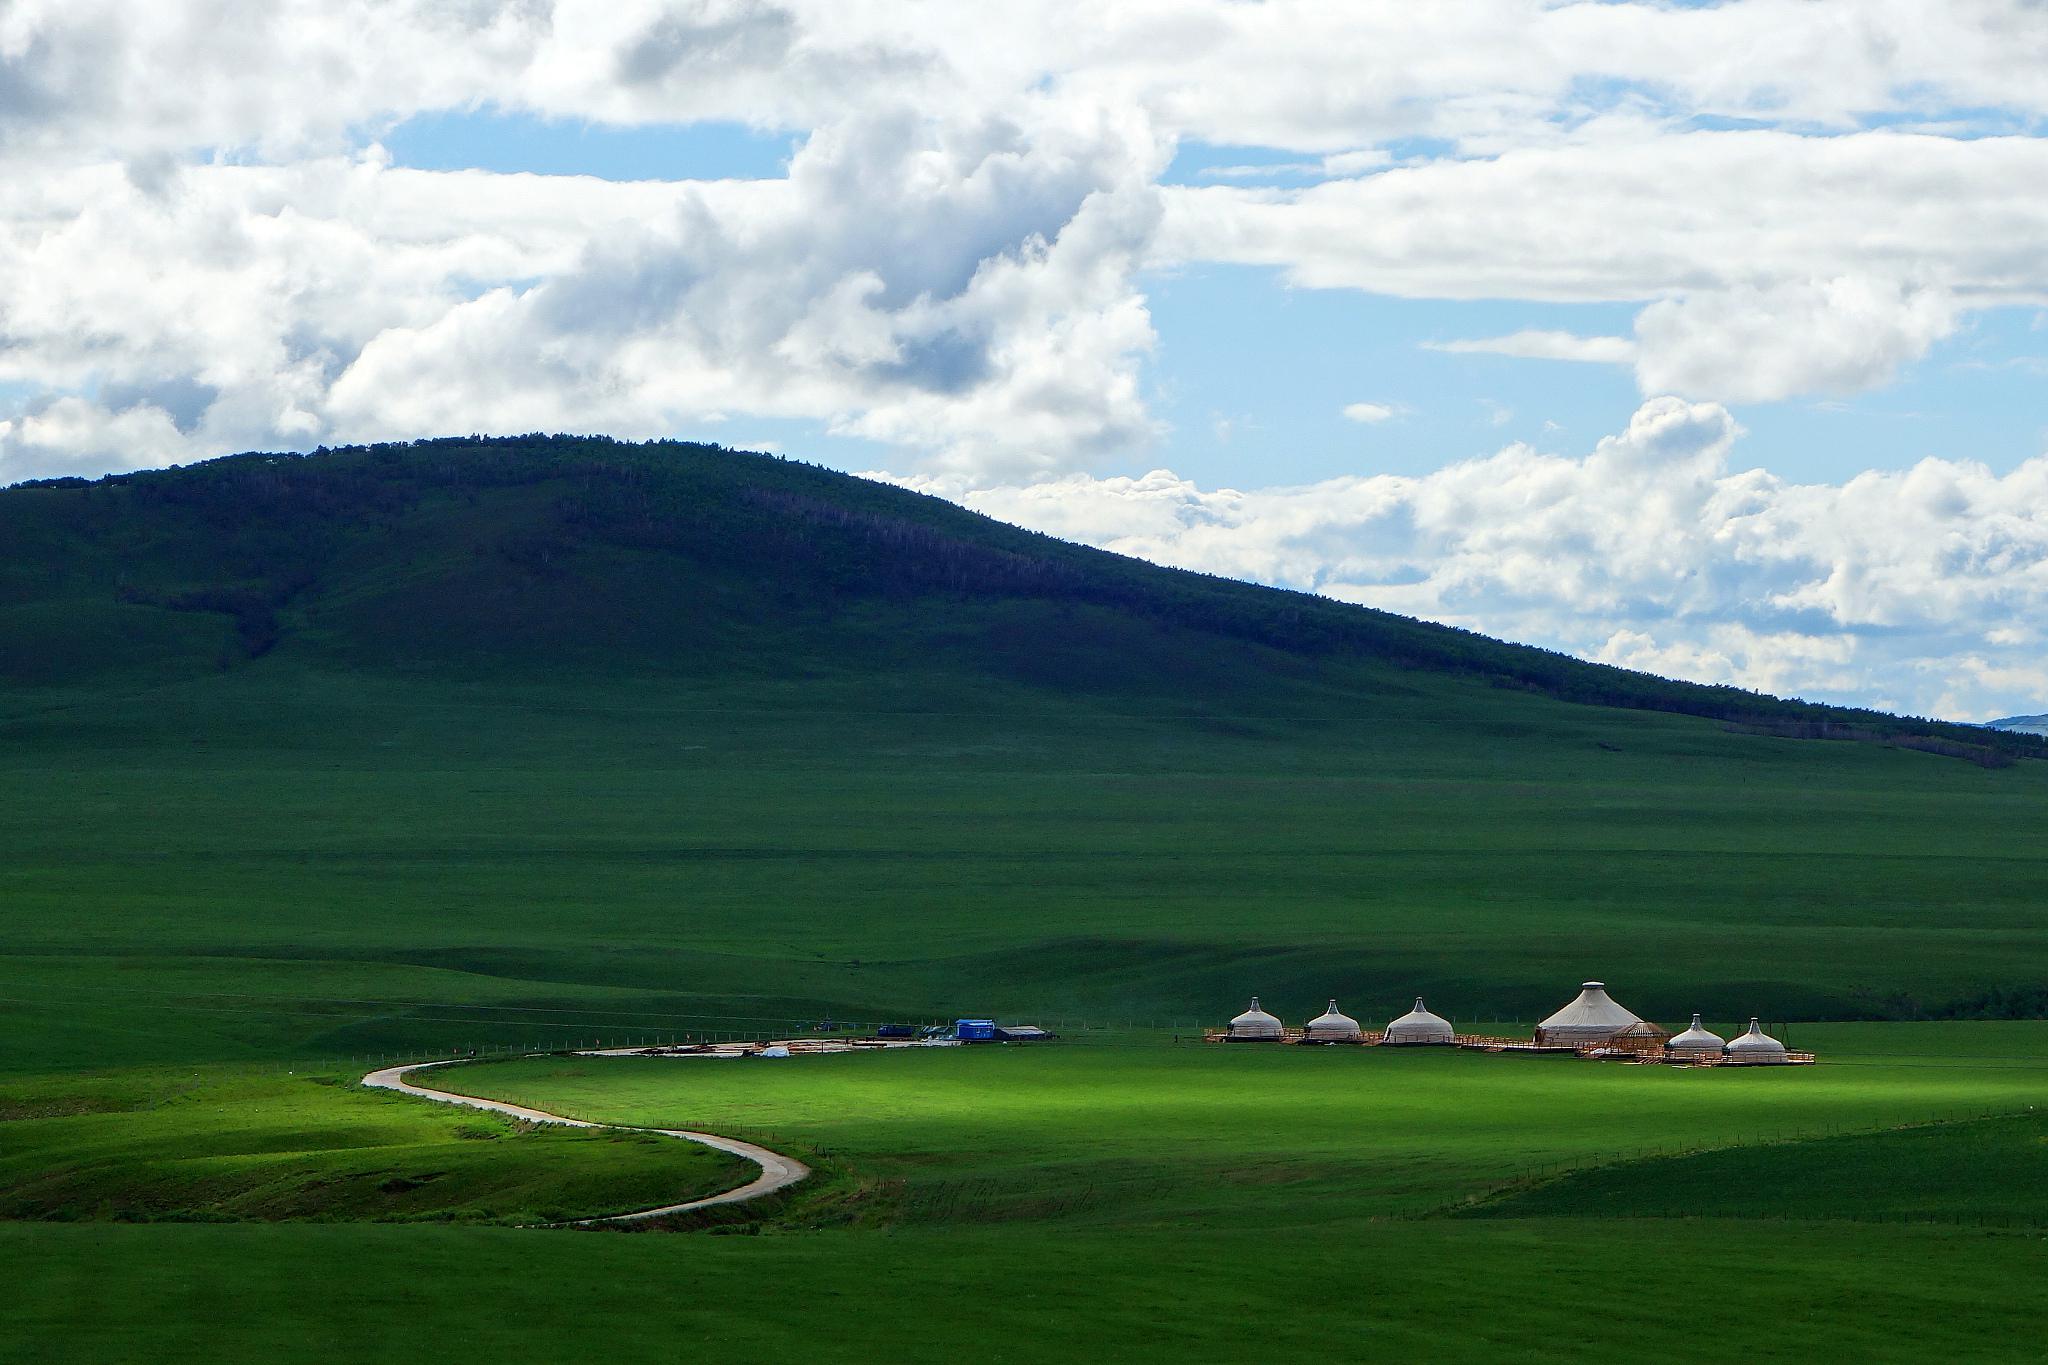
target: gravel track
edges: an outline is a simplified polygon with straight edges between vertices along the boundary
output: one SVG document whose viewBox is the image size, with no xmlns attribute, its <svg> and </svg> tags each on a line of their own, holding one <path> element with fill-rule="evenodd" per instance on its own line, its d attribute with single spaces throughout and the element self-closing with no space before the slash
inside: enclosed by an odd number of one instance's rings
<svg viewBox="0 0 2048 1365">
<path fill-rule="evenodd" d="M 580 1226 L 639 1221 L 756 1199 L 796 1184 L 811 1175 L 810 1167 L 793 1158 L 745 1141 L 697 1131 L 647 1128 L 590 1122 L 506 1102 L 482 1099 L 426 1087 L 407 1080 L 408 1075 L 429 1069 L 460 1064 L 459 1060 L 404 1064 L 365 1074 L 361 1084 L 430 1100 L 491 1112 L 533 1122 L 580 1128 L 652 1133 L 700 1144 L 744 1158 L 759 1167 L 761 1173 L 749 1183 L 718 1195 L 620 1214 L 574 1220 L 554 1226 Z"/>
</svg>

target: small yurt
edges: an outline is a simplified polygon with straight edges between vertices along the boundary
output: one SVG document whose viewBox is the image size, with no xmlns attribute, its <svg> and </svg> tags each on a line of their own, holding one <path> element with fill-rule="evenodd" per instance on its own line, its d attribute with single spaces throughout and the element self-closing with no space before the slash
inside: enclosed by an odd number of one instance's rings
<svg viewBox="0 0 2048 1365">
<path fill-rule="evenodd" d="M 1262 1010 L 1258 997 L 1253 996 L 1249 1009 L 1231 1020 L 1227 1037 L 1233 1041 L 1277 1041 L 1283 1038 L 1283 1026 L 1278 1018 Z"/>
<path fill-rule="evenodd" d="M 1702 1027 L 1701 1016 L 1695 1012 L 1689 1028 L 1667 1040 L 1665 1045 L 1667 1052 L 1689 1054 L 1698 1056 L 1719 1055 L 1724 1049 L 1725 1041 L 1722 1037 Z"/>
<path fill-rule="evenodd" d="M 1422 997 L 1417 997 L 1412 1010 L 1388 1024 L 1383 1037 L 1384 1044 L 1392 1045 L 1450 1044 L 1455 1041 L 1454 1029 L 1449 1021 L 1427 1010 Z"/>
<path fill-rule="evenodd" d="M 1602 981 L 1586 981 L 1577 999 L 1541 1022 L 1534 1033 L 1537 1045 L 1578 1047 L 1625 1039 L 1631 1041 L 1659 1039 L 1665 1036 L 1663 1031 L 1641 1019 L 1610 998 Z"/>
<path fill-rule="evenodd" d="M 1361 1035 L 1361 1028 L 1358 1021 L 1340 1012 L 1336 1000 L 1331 999 L 1325 1013 L 1311 1020 L 1306 1027 L 1305 1037 L 1306 1041 L 1356 1041 Z"/>
<path fill-rule="evenodd" d="M 1753 1017 L 1747 1032 L 1727 1042 L 1725 1050 L 1728 1057 L 1752 1063 L 1780 1062 L 1786 1060 L 1787 1048 L 1778 1040 L 1762 1032 L 1757 1018 Z"/>
</svg>

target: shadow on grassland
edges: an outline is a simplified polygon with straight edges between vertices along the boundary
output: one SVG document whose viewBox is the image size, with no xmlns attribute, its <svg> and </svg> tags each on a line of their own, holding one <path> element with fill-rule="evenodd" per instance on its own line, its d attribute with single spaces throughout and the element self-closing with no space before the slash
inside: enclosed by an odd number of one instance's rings
<svg viewBox="0 0 2048 1365">
<path fill-rule="evenodd" d="M 1651 1218 L 1695 1217 L 1820 1219 L 1896 1222 L 1932 1222 L 2021 1229 L 2048 1228 L 2048 1114 L 2030 1111 L 2020 1114 L 1916 1125 L 1880 1131 L 1733 1147 L 1680 1156 L 1656 1157 L 1581 1170 L 1539 1183 L 1515 1186 L 1450 1212 L 1455 1217 L 1500 1219 L 1550 1217 Z"/>
</svg>

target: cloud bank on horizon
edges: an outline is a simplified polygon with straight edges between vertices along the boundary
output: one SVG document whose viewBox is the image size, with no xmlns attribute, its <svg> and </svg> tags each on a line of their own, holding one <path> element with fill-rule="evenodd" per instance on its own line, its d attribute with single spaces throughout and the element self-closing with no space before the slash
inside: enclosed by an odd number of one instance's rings
<svg viewBox="0 0 2048 1365">
<path fill-rule="evenodd" d="M 716 422 L 782 422 L 1001 517 L 1171 563 L 1301 587 L 1675 675 L 1973 719 L 2048 701 L 2048 457 L 1995 468 L 1965 450 L 1826 482 L 1739 468 L 1735 408 L 1851 398 L 1886 388 L 1984 319 L 2048 304 L 2048 20 L 2035 0 L 1737 0 L 1705 5 L 1488 0 L 1432 4 L 1102 0 L 982 7 L 909 0 L 299 0 L 262 4 L 15 0 L 0 19 L 0 480 L 155 466 L 227 452 L 472 431 L 580 430 L 701 436 Z M 1333 446 L 1317 480 L 1261 489 L 1260 432 L 1279 412 L 1218 421 L 1250 492 L 1151 468 L 1186 434 L 1161 416 L 1177 376 L 1155 315 L 1161 281 L 1242 268 L 1288 289 L 1445 306 L 1504 300 L 1597 314 L 1600 327 L 1516 326 L 1419 342 L 1444 357 L 1552 367 L 1553 382 L 1625 374 L 1638 395 L 1572 456 L 1513 440 L 1489 456 L 1444 448 L 1418 473 L 1371 472 L 1355 447 Z M 434 117 L 507 128 L 748 129 L 784 138 L 782 164 L 746 177 L 694 177 L 653 149 L 625 177 L 407 165 L 388 148 Z M 1358 373 L 1324 405 L 1351 440 L 1396 441 L 1434 398 Z M 2038 387 L 2040 358 L 2016 351 L 1976 361 Z"/>
</svg>

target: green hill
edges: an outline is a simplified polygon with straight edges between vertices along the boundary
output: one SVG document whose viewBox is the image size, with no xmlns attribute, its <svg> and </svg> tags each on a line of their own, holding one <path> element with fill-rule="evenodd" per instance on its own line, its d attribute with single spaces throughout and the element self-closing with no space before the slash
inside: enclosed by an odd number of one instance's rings
<svg viewBox="0 0 2048 1365">
<path fill-rule="evenodd" d="M 1433 1359 L 2003 1359 L 2039 1335 L 2040 1205 L 2011 1192 L 2037 1173 L 2042 1027 L 2048 1008 L 2048 772 L 2038 740 L 1670 683 L 1321 600 L 1160 569 L 1007 528 L 944 503 L 796 464 L 702 447 L 531 439 L 234 458 L 178 471 L 0 490 L 0 1195 L 0 1248 L 24 1269 L 0 1329 L 38 1360 L 182 1360 L 415 1359 L 428 1338 L 651 1361 L 687 1342 L 704 1359 L 1239 1359 L 1279 1349 Z M 645 1134 L 546 1131 L 358 1087 L 370 1058 L 952 1017 L 972 1011 L 1061 1026 L 1059 1045 L 738 1064 L 554 1057 L 461 1069 L 459 1081 L 567 1113 L 747 1135 L 812 1161 L 820 1175 L 776 1207 L 732 1210 L 719 1235 L 581 1235 L 485 1225 L 625 1210 L 732 1180 L 729 1167 Z M 1176 1046 L 1254 994 L 1295 1022 L 1331 998 L 1375 1024 L 1415 998 L 1481 1032 L 1540 1017 L 1593 975 L 1651 1018 L 1766 1019 L 1823 1066 L 1685 1071 L 1443 1051 Z M 1304 1304 L 1303 1254 L 1366 1270 Z"/>
<path fill-rule="evenodd" d="M 231 669 L 272 653 L 325 666 L 473 679 L 551 676 L 566 668 L 616 676 L 896 677 L 907 671 L 995 679 L 1061 692 L 1170 697 L 1190 712 L 1244 703 L 1315 710 L 1365 705 L 1376 692 L 1429 685 L 1411 674 L 1447 674 L 1585 703 L 1675 712 L 1810 731 L 1946 740 L 1972 756 L 2048 750 L 1977 730 L 1678 683 L 1307 595 L 1170 570 L 1007 526 L 936 499 L 785 460 L 697 445 L 535 437 L 353 448 L 307 456 L 247 454 L 171 471 L 25 484 L 0 494 L 0 521 L 12 550 L 0 572 L 0 680 L 53 685 Z"/>
<path fill-rule="evenodd" d="M 1292 1016 L 1340 993 L 1364 1016 L 1399 1009 L 1420 990 L 1461 1019 L 1535 1018 L 1595 974 L 1647 1014 L 1809 1017 L 2022 1016 L 2046 1010 L 2048 872 L 2036 838 L 2048 785 L 2041 741 L 1673 683 L 1314 598 L 1158 568 L 1007 527 L 931 498 L 785 461 L 701 447 L 535 437 L 231 458 L 180 470 L 0 490 L 0 781 L 25 798 L 0 805 L 0 1004 L 22 1058 L 174 1060 L 786 1027 L 791 1019 L 990 1010 L 1113 1021 L 1223 1018 L 1255 990 Z"/>
</svg>

